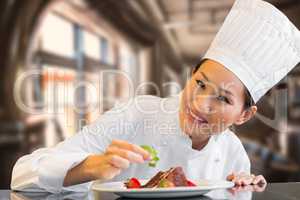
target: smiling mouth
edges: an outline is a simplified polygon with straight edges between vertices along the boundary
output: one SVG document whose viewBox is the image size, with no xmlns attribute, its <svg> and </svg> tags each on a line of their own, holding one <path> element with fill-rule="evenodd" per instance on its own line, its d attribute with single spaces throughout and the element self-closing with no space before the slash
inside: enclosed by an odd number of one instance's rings
<svg viewBox="0 0 300 200">
<path fill-rule="evenodd" d="M 208 123 L 208 121 L 204 118 L 198 114 L 196 114 L 192 111 L 190 107 L 188 107 L 187 111 L 188 109 L 188 115 L 190 115 L 192 119 L 198 123 L 202 123 L 200 124 L 204 123 Z"/>
</svg>

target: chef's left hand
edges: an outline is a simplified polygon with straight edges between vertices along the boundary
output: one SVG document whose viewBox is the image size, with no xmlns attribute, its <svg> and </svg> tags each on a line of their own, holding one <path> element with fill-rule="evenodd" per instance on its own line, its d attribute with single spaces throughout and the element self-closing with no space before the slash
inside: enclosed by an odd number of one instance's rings
<svg viewBox="0 0 300 200">
<path fill-rule="evenodd" d="M 242 173 L 233 173 L 227 176 L 227 180 L 230 181 L 234 182 L 235 185 L 238 186 L 254 185 L 261 184 L 266 184 L 267 182 L 263 176 L 261 175 L 256 176 L 252 174 L 250 175 L 244 172 L 240 172 Z"/>
</svg>

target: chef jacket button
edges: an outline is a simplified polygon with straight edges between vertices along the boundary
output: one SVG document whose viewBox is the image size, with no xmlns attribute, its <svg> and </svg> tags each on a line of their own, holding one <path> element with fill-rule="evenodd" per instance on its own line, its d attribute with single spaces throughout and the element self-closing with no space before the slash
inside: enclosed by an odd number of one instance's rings
<svg viewBox="0 0 300 200">
<path fill-rule="evenodd" d="M 213 161 L 217 163 L 221 160 L 218 158 L 217 158 Z"/>
</svg>

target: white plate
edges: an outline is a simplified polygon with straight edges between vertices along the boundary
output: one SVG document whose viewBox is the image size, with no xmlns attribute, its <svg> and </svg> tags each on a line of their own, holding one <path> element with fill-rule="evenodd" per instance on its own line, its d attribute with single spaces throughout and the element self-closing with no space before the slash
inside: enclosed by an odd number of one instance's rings
<svg viewBox="0 0 300 200">
<path fill-rule="evenodd" d="M 96 191 L 114 193 L 118 195 L 123 197 L 146 198 L 161 198 L 184 197 L 188 197 L 201 195 L 206 193 L 212 190 L 221 189 L 225 189 L 233 187 L 234 185 L 232 182 L 216 180 L 202 180 L 198 181 L 192 181 L 198 185 L 194 187 L 185 187 L 163 188 L 150 188 L 132 189 L 128 189 L 124 186 L 124 182 L 110 182 L 106 183 L 94 182 L 92 189 Z M 145 184 L 147 180 L 141 180 L 141 184 Z"/>
</svg>

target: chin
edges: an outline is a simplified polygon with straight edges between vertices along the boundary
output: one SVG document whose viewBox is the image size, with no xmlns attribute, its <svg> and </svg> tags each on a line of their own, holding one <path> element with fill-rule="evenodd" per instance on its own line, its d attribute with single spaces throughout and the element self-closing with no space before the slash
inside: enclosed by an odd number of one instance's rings
<svg viewBox="0 0 300 200">
<path fill-rule="evenodd" d="M 185 123 L 183 128 L 182 129 L 185 134 L 191 137 L 195 137 L 200 136 L 209 135 L 209 133 L 204 133 L 200 131 L 202 129 L 200 128 L 202 127 L 196 128 L 192 125 L 189 124 L 191 123 Z"/>
</svg>

